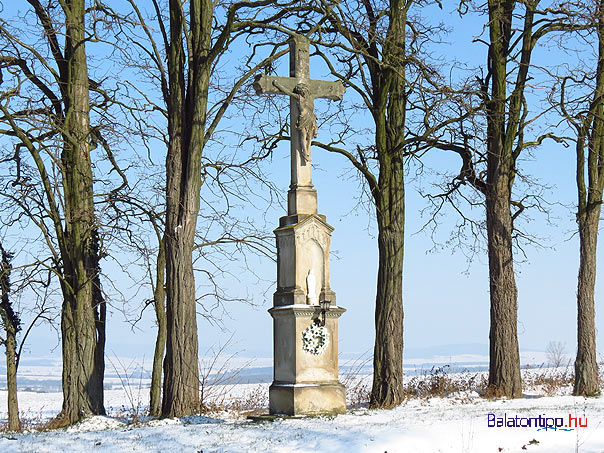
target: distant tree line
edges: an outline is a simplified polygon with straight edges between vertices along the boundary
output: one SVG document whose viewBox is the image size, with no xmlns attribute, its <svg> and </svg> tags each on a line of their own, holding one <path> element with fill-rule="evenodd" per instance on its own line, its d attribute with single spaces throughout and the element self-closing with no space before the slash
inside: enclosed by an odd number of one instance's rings
<svg viewBox="0 0 604 453">
<path fill-rule="evenodd" d="M 517 291 L 514 269 L 515 245 L 524 235 L 517 222 L 532 208 L 544 208 L 537 191 L 518 189 L 518 179 L 527 180 L 520 165 L 524 154 L 554 140 L 576 150 L 577 220 L 581 250 L 577 297 L 578 333 L 574 394 L 592 396 L 600 393 L 596 355 L 595 308 L 596 252 L 604 182 L 604 14 L 603 0 L 540 1 L 488 0 L 485 4 L 461 0 L 456 8 L 463 21 L 482 21 L 475 45 L 484 47 L 484 66 L 461 68 L 438 59 L 444 27 L 432 24 L 430 13 L 447 6 L 437 0 L 253 1 L 167 0 L 135 1 L 65 0 L 57 3 L 28 0 L 16 6 L 5 4 L 0 24 L 0 255 L 0 311 L 6 355 L 10 429 L 19 429 L 16 383 L 19 354 L 28 331 L 43 319 L 52 321 L 52 300 L 60 300 L 63 406 L 55 425 L 70 425 L 89 415 L 104 413 L 103 388 L 108 295 L 103 267 L 118 252 L 140 268 L 152 293 L 145 304 L 154 307 L 158 327 L 150 397 L 150 414 L 163 417 L 186 416 L 200 411 L 197 312 L 204 304 L 196 290 L 196 276 L 207 280 L 212 289 L 207 295 L 218 302 L 231 298 L 215 280 L 218 260 L 256 253 L 274 257 L 270 236 L 235 210 L 236 203 L 248 210 L 258 209 L 252 199 L 260 192 L 268 204 L 277 194 L 262 170 L 280 141 L 289 138 L 283 113 L 250 95 L 250 83 L 259 71 L 272 72 L 276 60 L 287 53 L 287 40 L 294 32 L 309 37 L 312 53 L 349 91 L 337 114 L 328 118 L 333 136 L 320 135 L 313 146 L 342 156 L 357 170 L 376 219 L 378 256 L 371 407 L 395 407 L 403 401 L 403 273 L 406 173 L 428 153 L 454 153 L 461 163 L 449 180 L 438 181 L 443 192 L 429 194 L 435 216 L 449 205 L 477 235 L 485 234 L 489 265 L 490 313 L 488 396 L 521 397 L 521 384 L 517 326 Z M 578 43 L 558 51 L 573 63 L 552 62 L 549 68 L 532 64 L 543 40 Z M 23 332 L 16 297 L 22 290 L 36 296 L 28 310 L 34 323 Z M 355 129 L 355 118 L 372 118 L 369 129 Z M 472 219 L 468 211 L 476 205 L 484 209 L 484 219 Z M 34 250 L 37 258 L 28 262 L 22 257 L 25 246 Z M 548 94 L 539 98 L 533 85 L 535 78 Z"/>
</svg>

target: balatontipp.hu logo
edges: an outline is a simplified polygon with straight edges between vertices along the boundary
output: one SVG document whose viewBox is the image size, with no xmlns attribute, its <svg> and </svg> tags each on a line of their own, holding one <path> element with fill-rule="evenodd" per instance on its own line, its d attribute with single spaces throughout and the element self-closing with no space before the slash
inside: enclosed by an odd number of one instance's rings
<svg viewBox="0 0 604 453">
<path fill-rule="evenodd" d="M 530 417 L 524 416 L 503 414 L 503 416 L 497 416 L 491 413 L 487 415 L 488 427 L 509 428 L 538 428 L 537 431 L 557 430 L 566 431 L 572 431 L 577 428 L 587 427 L 587 418 L 577 417 L 570 414 L 566 417 L 549 417 L 544 414 L 542 414 L 537 417 Z"/>
</svg>

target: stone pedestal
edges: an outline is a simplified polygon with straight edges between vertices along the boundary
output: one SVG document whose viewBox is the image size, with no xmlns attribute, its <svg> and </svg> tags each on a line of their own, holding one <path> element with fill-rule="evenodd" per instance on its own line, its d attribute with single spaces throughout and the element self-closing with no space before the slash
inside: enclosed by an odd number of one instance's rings
<svg viewBox="0 0 604 453">
<path fill-rule="evenodd" d="M 299 415 L 304 414 L 325 414 L 344 413 L 346 409 L 345 387 L 338 381 L 338 319 L 345 310 L 339 307 L 330 308 L 325 317 L 325 328 L 328 334 L 326 347 L 317 354 L 306 350 L 304 344 L 304 332 L 311 326 L 320 324 L 322 316 L 320 307 L 307 305 L 292 305 L 271 308 L 269 311 L 273 318 L 274 330 L 274 381 L 269 390 L 269 405 L 271 414 Z"/>
<path fill-rule="evenodd" d="M 345 389 L 343 385 L 338 382 L 330 384 L 326 383 L 315 384 L 283 384 L 273 383 L 269 389 L 269 402 L 271 415 L 326 415 L 341 414 L 346 412 L 345 398 Z"/>
<path fill-rule="evenodd" d="M 346 409 L 345 389 L 338 379 L 338 318 L 345 312 L 344 308 L 335 306 L 336 298 L 329 285 L 329 256 L 330 236 L 333 228 L 325 222 L 325 217 L 317 214 L 285 216 L 280 219 L 280 227 L 276 230 L 278 257 L 278 288 L 274 295 L 274 307 L 268 310 L 273 318 L 274 334 L 274 381 L 269 390 L 270 413 L 290 415 L 343 413 Z M 331 306 L 324 316 L 319 305 L 310 305 L 308 301 L 319 301 L 330 300 Z M 308 277 L 311 269 L 316 283 L 309 287 Z"/>
</svg>

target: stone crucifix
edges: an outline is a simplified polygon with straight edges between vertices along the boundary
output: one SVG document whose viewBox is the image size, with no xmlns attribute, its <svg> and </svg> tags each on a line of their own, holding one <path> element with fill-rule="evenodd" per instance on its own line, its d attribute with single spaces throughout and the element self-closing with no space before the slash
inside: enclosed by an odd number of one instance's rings
<svg viewBox="0 0 604 453">
<path fill-rule="evenodd" d="M 289 39 L 290 51 L 290 77 L 267 76 L 263 74 L 256 76 L 253 86 L 257 94 L 280 94 L 290 96 L 291 172 L 291 182 L 288 197 L 288 215 L 305 214 L 317 214 L 317 201 L 316 192 L 313 188 L 311 176 L 311 141 L 318 133 L 317 119 L 314 113 L 314 99 L 319 98 L 325 98 L 333 100 L 341 100 L 344 93 L 344 86 L 340 81 L 332 82 L 310 79 L 309 66 L 309 39 L 301 35 L 294 35 Z"/>
</svg>

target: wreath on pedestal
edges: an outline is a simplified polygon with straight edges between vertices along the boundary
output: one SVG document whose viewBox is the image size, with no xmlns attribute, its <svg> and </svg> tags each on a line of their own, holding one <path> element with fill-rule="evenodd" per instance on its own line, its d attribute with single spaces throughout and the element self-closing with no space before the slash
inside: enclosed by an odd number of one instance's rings
<svg viewBox="0 0 604 453">
<path fill-rule="evenodd" d="M 329 344 L 329 333 L 326 327 L 315 324 L 312 324 L 302 332 L 303 346 L 303 350 L 312 354 L 317 355 L 322 354 Z"/>
</svg>

